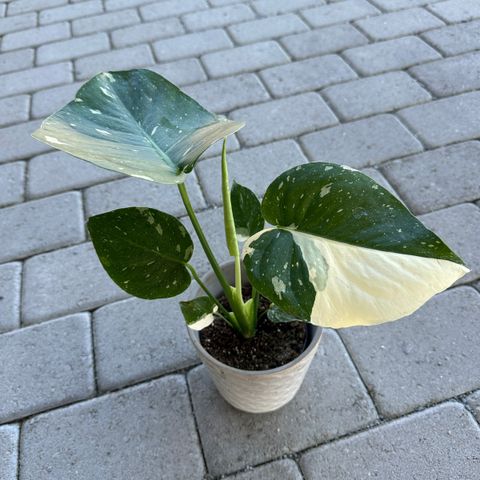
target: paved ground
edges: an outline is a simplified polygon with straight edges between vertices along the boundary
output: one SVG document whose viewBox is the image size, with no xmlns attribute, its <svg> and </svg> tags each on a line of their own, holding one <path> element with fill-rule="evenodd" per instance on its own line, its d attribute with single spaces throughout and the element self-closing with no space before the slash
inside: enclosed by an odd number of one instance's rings
<svg viewBox="0 0 480 480">
<path fill-rule="evenodd" d="M 198 479 L 238 473 L 235 479 L 480 479 L 480 260 L 477 249 L 480 230 L 480 1 L 476 0 L 251 0 L 163 0 L 14 0 L 0 4 L 0 269 L 0 476 L 1 480 Z M 144 302 L 128 298 L 103 274 L 83 227 L 86 216 L 120 206 L 147 205 L 185 216 L 175 189 L 106 172 L 35 142 L 29 136 L 40 120 L 72 97 L 81 82 L 99 70 L 150 67 L 166 75 L 209 108 L 249 123 L 230 143 L 231 157 L 232 176 L 261 193 L 278 172 L 301 162 L 330 160 L 359 168 L 393 188 L 406 204 L 463 256 L 473 271 L 456 286 L 432 300 L 414 316 L 389 325 L 328 332 L 297 400 L 275 414 L 252 416 L 233 410 L 220 399 L 188 342 L 176 301 Z M 190 178 L 190 191 L 220 257 L 227 258 L 222 244 L 218 158 L 206 158 Z M 196 261 L 203 273 L 208 266 L 200 255 Z"/>
</svg>

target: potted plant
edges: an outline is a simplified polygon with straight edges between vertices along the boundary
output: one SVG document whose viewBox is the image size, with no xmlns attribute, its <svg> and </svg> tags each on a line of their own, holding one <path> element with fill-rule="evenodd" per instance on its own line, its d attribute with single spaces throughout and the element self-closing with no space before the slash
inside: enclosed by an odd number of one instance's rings
<svg viewBox="0 0 480 480">
<path fill-rule="evenodd" d="M 220 162 L 226 244 L 233 261 L 221 266 L 215 257 L 190 202 L 184 181 L 203 152 L 211 145 L 245 126 L 211 113 L 161 76 L 149 70 L 133 70 L 98 74 L 80 88 L 74 100 L 46 119 L 34 134 L 36 139 L 107 169 L 163 184 L 176 184 L 198 239 L 211 265 L 213 272 L 201 279 L 191 262 L 194 244 L 184 225 L 170 214 L 145 206 L 123 208 L 89 218 L 88 230 L 101 263 L 114 282 L 131 295 L 146 299 L 173 297 L 187 290 L 193 278 L 200 288 L 195 298 L 180 303 L 191 339 L 222 395 L 237 408 L 252 412 L 264 412 L 279 408 L 295 396 L 318 346 L 322 327 L 334 328 L 377 324 L 405 317 L 469 271 L 460 259 L 441 239 L 423 225 L 398 199 L 363 173 L 334 163 L 302 164 L 281 174 L 268 187 L 261 203 L 250 189 L 235 183 L 230 190 L 225 142 Z M 238 241 L 244 241 L 242 252 Z"/>
</svg>

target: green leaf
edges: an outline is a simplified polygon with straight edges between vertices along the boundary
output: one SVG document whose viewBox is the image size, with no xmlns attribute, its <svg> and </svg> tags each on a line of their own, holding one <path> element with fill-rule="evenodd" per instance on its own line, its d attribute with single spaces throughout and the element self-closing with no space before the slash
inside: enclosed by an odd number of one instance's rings
<svg viewBox="0 0 480 480">
<path fill-rule="evenodd" d="M 45 120 L 33 136 L 44 143 L 105 168 L 160 183 L 182 183 L 185 179 L 185 174 L 191 171 L 198 158 L 210 145 L 242 128 L 244 123 L 230 121 L 209 112 L 174 85 L 151 70 L 136 70 L 99 73 L 79 89 L 74 100 Z"/>
<path fill-rule="evenodd" d="M 445 289 L 468 271 L 459 257 L 437 236 L 416 219 L 400 201 L 369 177 L 348 167 L 327 163 L 315 163 L 296 167 L 280 175 L 268 188 L 262 203 L 263 217 L 276 227 L 256 233 L 244 245 L 244 262 L 249 279 L 253 286 L 285 312 L 321 326 L 336 328 L 358 325 L 369 325 L 397 319 L 413 312 L 435 294 Z"/>
<path fill-rule="evenodd" d="M 237 237 L 241 242 L 264 228 L 264 220 L 262 214 L 260 202 L 254 192 L 247 188 L 235 182 L 234 181 L 231 190 L 231 199 Z"/>
<path fill-rule="evenodd" d="M 289 314 L 285 312 L 272 303 L 267 313 L 267 316 L 270 321 L 276 323 L 285 323 L 289 322 L 302 321 L 297 317 Z"/>
<path fill-rule="evenodd" d="M 200 330 L 210 325 L 214 320 L 214 315 L 218 309 L 217 305 L 207 296 L 202 296 L 189 301 L 181 301 L 180 304 L 183 315 L 188 326 L 195 330 Z"/>
<path fill-rule="evenodd" d="M 129 294 L 146 299 L 166 298 L 178 295 L 188 287 L 191 281 L 191 277 L 186 265 L 193 253 L 193 243 L 184 226 L 174 217 L 158 210 L 142 207 L 130 207 L 116 210 L 91 217 L 88 221 L 88 228 L 97 254 L 104 268 L 115 283 Z"/>
</svg>

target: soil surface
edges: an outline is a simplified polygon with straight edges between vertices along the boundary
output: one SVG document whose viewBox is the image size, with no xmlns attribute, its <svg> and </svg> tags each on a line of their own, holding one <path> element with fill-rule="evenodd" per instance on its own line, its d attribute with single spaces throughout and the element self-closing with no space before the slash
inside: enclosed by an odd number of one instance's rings
<svg viewBox="0 0 480 480">
<path fill-rule="evenodd" d="M 240 369 L 254 371 L 272 369 L 283 365 L 293 360 L 305 350 L 307 342 L 307 326 L 304 322 L 274 323 L 267 318 L 266 312 L 271 302 L 264 297 L 260 297 L 258 315 L 257 331 L 254 337 L 246 339 L 241 336 L 221 318 L 217 317 L 211 325 L 200 331 L 200 342 L 210 355 L 227 365 Z M 246 286 L 243 290 L 243 295 L 246 300 L 251 297 L 251 288 Z M 218 301 L 229 310 L 228 302 L 225 297 L 220 297 Z"/>
</svg>

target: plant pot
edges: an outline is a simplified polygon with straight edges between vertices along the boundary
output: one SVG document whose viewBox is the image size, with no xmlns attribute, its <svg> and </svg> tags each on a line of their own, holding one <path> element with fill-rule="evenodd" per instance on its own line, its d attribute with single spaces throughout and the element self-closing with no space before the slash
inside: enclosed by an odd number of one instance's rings
<svg viewBox="0 0 480 480">
<path fill-rule="evenodd" d="M 297 393 L 318 348 L 322 332 L 322 328 L 307 324 L 307 345 L 305 350 L 294 360 L 280 367 L 268 370 L 254 371 L 242 370 L 226 365 L 215 358 L 206 351 L 201 344 L 198 331 L 188 328 L 189 335 L 195 347 L 202 362 L 207 368 L 218 390 L 225 400 L 239 410 L 252 413 L 264 413 L 276 410 L 287 404 Z M 214 296 L 222 295 L 222 289 L 214 273 L 212 271 L 201 279 Z M 234 262 L 222 263 L 222 269 L 228 281 L 233 285 L 234 279 Z M 204 295 L 203 290 L 197 290 L 196 296 Z M 244 283 L 249 284 L 244 274 Z"/>
</svg>

